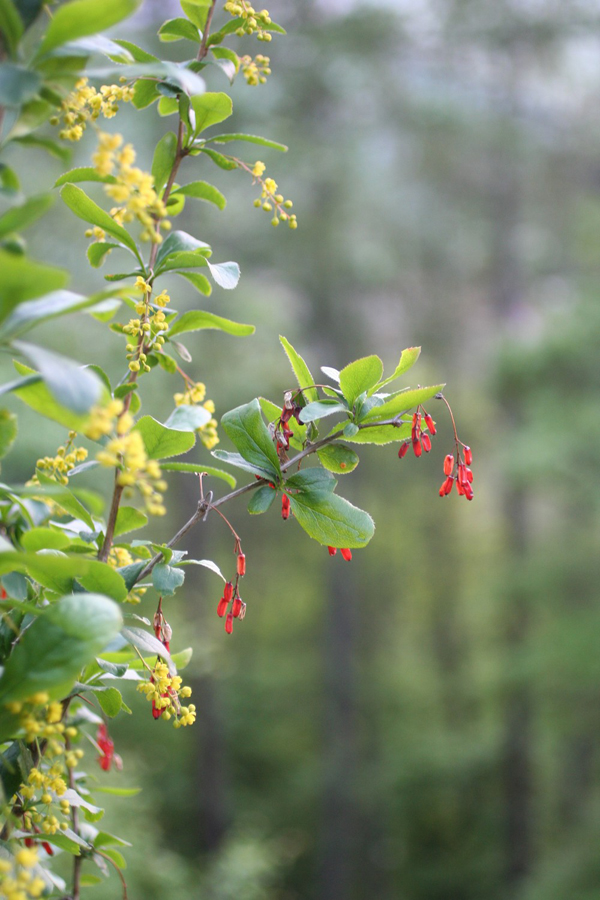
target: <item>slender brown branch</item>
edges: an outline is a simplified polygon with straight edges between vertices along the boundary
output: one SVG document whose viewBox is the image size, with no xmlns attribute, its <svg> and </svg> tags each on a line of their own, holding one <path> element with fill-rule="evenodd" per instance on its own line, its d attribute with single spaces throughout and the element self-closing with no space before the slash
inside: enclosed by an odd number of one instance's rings
<svg viewBox="0 0 600 900">
<path fill-rule="evenodd" d="M 115 469 L 115 482 L 108 521 L 103 544 L 98 556 L 99 561 L 106 562 L 110 552 L 114 535 L 120 502 L 124 488 L 118 481 L 119 469 Z"/>
<path fill-rule="evenodd" d="M 122 894 L 123 900 L 128 900 L 128 896 L 126 882 L 121 869 L 109 855 L 99 850 L 95 850 L 96 853 L 103 858 L 112 865 L 115 869 L 121 881 L 122 887 Z"/>
<path fill-rule="evenodd" d="M 197 56 L 197 60 L 200 61 L 205 57 L 208 51 L 207 41 L 210 33 L 210 29 L 216 4 L 216 0 L 212 0 L 211 6 L 208 12 L 204 30 Z"/>
</svg>

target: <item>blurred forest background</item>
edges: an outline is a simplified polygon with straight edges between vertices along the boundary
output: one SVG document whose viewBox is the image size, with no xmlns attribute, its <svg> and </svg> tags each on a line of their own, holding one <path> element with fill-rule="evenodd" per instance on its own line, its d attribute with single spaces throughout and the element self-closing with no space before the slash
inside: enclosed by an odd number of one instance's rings
<svg viewBox="0 0 600 900">
<path fill-rule="evenodd" d="M 234 294 L 216 289 L 206 308 L 259 326 L 256 336 L 242 340 L 206 331 L 189 339 L 193 377 L 205 381 L 219 413 L 261 394 L 277 401 L 294 380 L 276 336 L 285 334 L 314 369 L 377 352 L 391 370 L 404 346 L 424 345 L 412 382 L 446 381 L 463 440 L 474 448 L 475 502 L 436 496 L 452 434 L 443 409 L 431 404 L 440 429 L 427 458 L 398 460 L 394 447 L 363 449 L 358 471 L 339 491 L 373 514 L 378 526 L 373 542 L 348 564 L 311 543 L 293 521 L 283 523 L 276 510 L 250 521 L 242 499 L 228 511 L 242 536 L 249 566 L 243 593 L 249 613 L 228 639 L 216 614 L 220 583 L 208 571 L 193 572 L 167 610 L 176 651 L 192 643 L 195 653 L 187 675 L 200 714 L 195 727 L 176 732 L 154 719 L 132 690 L 135 718 L 121 716 L 111 727 L 125 770 L 105 782 L 144 787 L 136 799 L 111 803 L 104 827 L 133 836 L 127 873 L 131 900 L 596 900 L 600 895 L 600 492 L 596 490 L 600 456 L 600 11 L 592 0 L 271 0 L 270 14 L 289 31 L 269 44 L 273 74 L 264 88 L 235 84 L 232 129 L 267 135 L 291 145 L 286 157 L 261 149 L 259 156 L 296 206 L 299 230 L 272 229 L 244 175 L 190 162 L 189 174 L 215 182 L 231 198 L 226 211 L 188 205 L 177 225 L 200 215 L 217 259 L 238 259 L 243 279 Z M 82 223 L 58 203 L 42 225 L 28 232 L 34 256 L 72 268 L 74 290 L 101 289 L 101 274 L 87 267 Z M 115 378 L 122 368 L 122 340 L 109 341 L 93 319 L 84 331 L 79 316 L 45 332 L 48 342 L 84 362 L 100 362 Z M 56 425 L 34 431 L 35 416 L 13 401 L 22 421 L 19 445 L 3 466 L 3 479 L 24 481 L 38 456 L 51 453 L 65 435 Z M 148 167 L 153 145 L 169 124 L 151 109 L 139 115 L 125 109 L 109 127 L 124 132 Z M 161 21 L 179 14 L 176 0 L 148 0 L 120 34 L 152 50 Z M 153 522 L 154 535 L 167 539 L 195 507 L 196 484 L 188 477 L 170 477 L 168 521 Z M 227 531 L 213 519 L 190 535 L 185 546 L 229 569 L 233 558 Z M 161 389 L 142 383 L 144 411 L 167 415 L 178 382 L 170 375 Z M 30 174 L 30 193 L 49 187 L 61 164 L 42 156 Z M 169 285 L 176 309 L 198 305 L 191 289 L 175 278 Z M 113 876 L 89 896 L 110 900 L 121 894 Z M 78 146 L 73 165 L 88 164 L 92 137 Z M 149 595 L 137 612 L 150 616 L 156 599 Z M 186 59 L 185 42 L 169 45 L 177 58 Z M 242 40 L 239 53 L 256 51 Z"/>
</svg>

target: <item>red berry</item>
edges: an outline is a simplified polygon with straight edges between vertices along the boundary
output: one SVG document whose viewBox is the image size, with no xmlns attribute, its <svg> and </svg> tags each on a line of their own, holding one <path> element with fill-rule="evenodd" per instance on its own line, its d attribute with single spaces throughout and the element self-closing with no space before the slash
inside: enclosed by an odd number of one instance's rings
<svg viewBox="0 0 600 900">
<path fill-rule="evenodd" d="M 223 617 L 226 611 L 229 604 L 229 600 L 224 596 L 219 602 L 217 609 L 217 613 L 219 617 Z"/>
<path fill-rule="evenodd" d="M 398 457 L 401 459 L 405 456 L 408 450 L 409 446 L 409 442 L 405 440 L 401 445 L 398 451 Z"/>
<path fill-rule="evenodd" d="M 227 582 L 224 588 L 223 599 L 230 601 L 233 595 L 233 585 L 231 582 Z"/>
<path fill-rule="evenodd" d="M 429 414 L 425 414 L 425 419 L 426 423 L 431 435 L 435 435 L 436 433 L 436 428 L 434 422 L 432 418 Z"/>
<path fill-rule="evenodd" d="M 154 700 L 152 700 L 152 713 L 153 717 L 155 720 L 159 718 L 162 714 L 162 709 L 157 708 Z"/>
<path fill-rule="evenodd" d="M 231 634 L 233 630 L 233 615 L 230 611 L 227 615 L 225 625 L 225 630 L 227 634 Z"/>
<path fill-rule="evenodd" d="M 54 851 L 52 847 L 47 841 L 42 841 L 42 846 L 46 852 L 49 856 L 53 856 L 54 855 Z"/>
<path fill-rule="evenodd" d="M 233 600 L 232 609 L 232 614 L 235 619 L 239 616 L 242 609 L 242 603 L 241 598 L 237 597 Z"/>
<path fill-rule="evenodd" d="M 449 475 L 445 480 L 440 488 L 439 493 L 440 497 L 447 496 L 451 492 L 454 481 L 453 476 Z"/>
<path fill-rule="evenodd" d="M 454 459 L 453 455 L 449 454 L 444 458 L 444 475 L 450 476 L 452 472 L 454 465 Z"/>
<path fill-rule="evenodd" d="M 431 448 L 431 440 L 428 434 L 423 434 L 421 439 L 422 443 L 422 446 L 425 451 L 426 452 L 430 452 Z"/>
<path fill-rule="evenodd" d="M 465 463 L 470 466 L 472 463 L 472 452 L 470 447 L 465 445 L 463 451 Z"/>
<path fill-rule="evenodd" d="M 336 555 L 338 549 L 330 546 L 328 546 L 328 550 L 329 554 L 331 557 Z"/>
<path fill-rule="evenodd" d="M 457 477 L 456 482 L 456 486 L 458 494 L 462 496 L 463 495 L 465 494 L 464 486 L 462 484 L 459 477 Z"/>
<path fill-rule="evenodd" d="M 285 521 L 289 518 L 290 512 L 290 502 L 289 497 L 285 494 L 283 494 L 282 499 L 282 517 Z"/>
<path fill-rule="evenodd" d="M 352 559 L 352 553 L 350 549 L 346 548 L 341 548 L 341 554 L 344 560 L 347 561 L 351 561 Z"/>
<path fill-rule="evenodd" d="M 422 455 L 422 446 L 420 441 L 418 438 L 414 438 L 412 442 L 413 449 L 414 453 L 417 458 Z"/>
<path fill-rule="evenodd" d="M 466 469 L 467 479 L 469 483 L 472 483 L 473 479 L 473 474 L 471 469 L 469 468 Z"/>
<path fill-rule="evenodd" d="M 239 552 L 237 559 L 237 572 L 238 576 L 244 576 L 246 571 L 246 559 L 245 554 Z"/>
</svg>

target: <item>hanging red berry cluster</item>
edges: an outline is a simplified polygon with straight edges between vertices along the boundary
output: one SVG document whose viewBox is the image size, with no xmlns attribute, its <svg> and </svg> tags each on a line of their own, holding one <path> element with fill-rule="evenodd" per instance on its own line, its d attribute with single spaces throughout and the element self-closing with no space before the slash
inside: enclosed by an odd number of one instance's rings
<svg viewBox="0 0 600 900">
<path fill-rule="evenodd" d="M 242 600 L 239 594 L 239 579 L 245 575 L 246 569 L 246 558 L 241 549 L 241 545 L 237 541 L 235 551 L 237 553 L 236 572 L 236 576 L 235 583 L 230 581 L 226 582 L 224 589 L 223 596 L 220 600 L 217 607 L 217 613 L 219 617 L 223 617 L 227 613 L 225 620 L 225 630 L 227 634 L 231 634 L 233 630 L 233 622 L 234 618 L 243 620 L 246 610 L 246 605 Z"/>
<path fill-rule="evenodd" d="M 411 441 L 406 441 L 401 444 L 398 453 L 399 458 L 403 458 L 406 454 L 411 444 L 416 458 L 421 457 L 423 450 L 428 453 L 431 449 L 431 436 L 436 435 L 436 429 L 435 424 L 430 414 L 426 412 L 422 406 L 419 406 L 417 410 L 413 415 L 412 420 Z M 423 431 L 422 426 L 423 419 L 430 434 Z"/>
<path fill-rule="evenodd" d="M 470 447 L 457 442 L 456 455 L 449 454 L 445 457 L 444 464 L 444 473 L 446 477 L 439 490 L 439 495 L 442 497 L 450 494 L 455 483 L 459 495 L 465 496 L 467 500 L 472 500 L 474 495 L 472 487 L 473 475 L 470 466 L 472 462 L 472 452 Z"/>
</svg>

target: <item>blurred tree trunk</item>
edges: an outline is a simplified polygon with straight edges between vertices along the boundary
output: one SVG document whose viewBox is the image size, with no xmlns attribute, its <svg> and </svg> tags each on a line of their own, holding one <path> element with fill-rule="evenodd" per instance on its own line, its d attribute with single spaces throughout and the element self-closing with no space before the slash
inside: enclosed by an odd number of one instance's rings
<svg viewBox="0 0 600 900">
<path fill-rule="evenodd" d="M 490 280 L 492 306 L 499 333 L 505 335 L 518 326 L 524 307 L 524 274 L 519 244 L 519 226 L 521 221 L 524 183 L 521 177 L 519 152 L 520 138 L 516 116 L 519 93 L 519 48 L 514 48 L 505 61 L 507 68 L 503 76 L 507 114 L 496 133 L 491 185 L 492 257 Z M 531 870 L 533 859 L 532 763 L 531 758 L 532 730 L 532 702 L 529 685 L 522 679 L 511 677 L 508 672 L 504 719 L 504 738 L 502 754 L 502 780 L 506 815 L 505 824 L 506 881 L 509 897 L 517 894 L 518 886 Z M 500 506 L 504 521 L 508 570 L 504 583 L 509 586 L 503 598 L 505 620 L 508 666 L 518 659 L 529 638 L 531 622 L 527 593 L 513 575 L 520 572 L 528 553 L 527 495 L 523 488 L 512 485 L 509 478 L 502 478 Z M 519 398 L 510 392 L 499 395 L 499 417 L 504 445 L 510 442 L 512 433 L 516 433 L 521 418 Z"/>
</svg>

